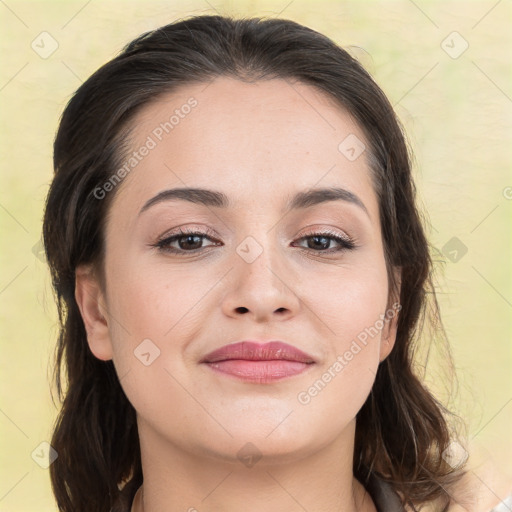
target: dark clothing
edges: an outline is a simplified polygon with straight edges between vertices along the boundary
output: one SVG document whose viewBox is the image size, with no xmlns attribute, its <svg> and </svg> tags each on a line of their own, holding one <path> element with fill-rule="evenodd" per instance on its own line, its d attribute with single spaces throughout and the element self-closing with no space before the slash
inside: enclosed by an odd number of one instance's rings
<svg viewBox="0 0 512 512">
<path fill-rule="evenodd" d="M 382 480 L 372 473 L 371 473 L 368 482 L 363 485 L 372 498 L 373 501 L 378 512 L 405 512 L 404 508 L 401 504 L 400 499 L 389 483 Z"/>
</svg>

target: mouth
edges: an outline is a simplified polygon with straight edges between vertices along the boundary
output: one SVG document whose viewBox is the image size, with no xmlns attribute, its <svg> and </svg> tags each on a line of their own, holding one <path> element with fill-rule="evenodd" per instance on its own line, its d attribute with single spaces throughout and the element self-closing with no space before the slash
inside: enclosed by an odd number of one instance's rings
<svg viewBox="0 0 512 512">
<path fill-rule="evenodd" d="M 312 367 L 316 363 L 312 356 L 284 342 L 274 341 L 262 344 L 250 340 L 226 345 L 208 354 L 200 361 L 216 372 L 248 382 L 267 383 L 287 378 L 304 372 Z"/>
</svg>

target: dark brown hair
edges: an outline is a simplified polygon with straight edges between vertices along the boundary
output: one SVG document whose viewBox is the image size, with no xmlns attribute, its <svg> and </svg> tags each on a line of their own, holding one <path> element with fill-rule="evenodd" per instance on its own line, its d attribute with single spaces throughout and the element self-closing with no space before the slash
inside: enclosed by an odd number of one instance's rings
<svg viewBox="0 0 512 512">
<path fill-rule="evenodd" d="M 54 145 L 54 177 L 47 197 L 43 229 L 44 244 L 58 306 L 60 331 L 55 358 L 55 383 L 62 405 L 50 442 L 59 455 L 50 468 L 52 487 L 60 510 L 68 512 L 103 512 L 127 510 L 143 478 L 135 411 L 122 390 L 112 361 L 98 360 L 89 350 L 85 329 L 75 298 L 75 270 L 79 264 L 91 263 L 102 273 L 105 244 L 104 229 L 109 206 L 116 189 L 100 201 L 94 193 L 122 163 L 131 121 L 139 110 L 159 96 L 186 84 L 210 81 L 219 76 L 230 76 L 244 82 L 277 78 L 312 85 L 324 92 L 352 115 L 366 135 L 374 187 L 378 197 L 391 297 L 399 290 L 401 308 L 395 345 L 390 355 L 379 365 L 373 389 L 357 416 L 354 461 L 354 473 L 364 485 L 370 472 L 389 482 L 401 497 L 403 503 L 415 507 L 434 500 L 445 510 L 450 500 L 446 490 L 462 473 L 448 465 L 441 456 L 451 440 L 445 410 L 413 373 L 413 351 L 428 304 L 432 308 L 427 316 L 438 331 L 442 329 L 432 281 L 432 259 L 417 208 L 409 153 L 402 130 L 388 99 L 360 64 L 329 38 L 293 21 L 281 19 L 235 19 L 219 16 L 199 16 L 181 20 L 140 36 L 126 46 L 121 53 L 94 73 L 76 92 L 64 110 Z M 401 268 L 401 285 L 396 284 L 392 267 Z M 67 389 L 63 389 L 63 368 L 67 378 Z"/>
</svg>

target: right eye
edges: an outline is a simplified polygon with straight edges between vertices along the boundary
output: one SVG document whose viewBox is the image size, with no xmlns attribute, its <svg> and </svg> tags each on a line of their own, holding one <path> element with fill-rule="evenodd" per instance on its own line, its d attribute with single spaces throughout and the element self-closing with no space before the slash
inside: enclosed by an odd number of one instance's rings
<svg viewBox="0 0 512 512">
<path fill-rule="evenodd" d="M 189 230 L 180 228 L 177 233 L 166 236 L 160 239 L 155 243 L 150 245 L 166 253 L 178 254 L 189 253 L 195 253 L 201 251 L 205 247 L 201 247 L 202 243 L 202 239 L 207 239 L 212 240 L 212 233 L 208 232 L 207 233 L 195 230 Z M 210 245 L 219 245 L 219 243 L 214 243 Z M 171 245 L 176 243 L 178 247 L 174 246 Z"/>
</svg>

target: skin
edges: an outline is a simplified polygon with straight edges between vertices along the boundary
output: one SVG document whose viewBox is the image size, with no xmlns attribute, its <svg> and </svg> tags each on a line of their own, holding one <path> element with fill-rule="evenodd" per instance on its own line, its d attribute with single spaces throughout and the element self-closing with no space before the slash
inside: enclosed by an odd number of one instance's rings
<svg viewBox="0 0 512 512">
<path fill-rule="evenodd" d="M 388 284 L 376 195 L 372 185 L 366 152 L 351 162 L 337 147 L 351 133 L 366 143 L 364 135 L 353 119 L 327 96 L 311 86 L 278 79 L 248 83 L 221 76 L 212 82 L 185 86 L 144 107 L 133 121 L 132 150 L 140 148 L 155 129 L 192 96 L 199 102 L 118 185 L 106 226 L 105 289 L 87 265 L 76 269 L 76 298 L 87 330 L 90 349 L 98 359 L 113 360 L 124 391 L 137 412 L 144 479 L 144 511 L 153 512 L 161 510 L 236 511 L 376 511 L 373 502 L 352 472 L 356 415 L 371 390 L 379 363 L 389 355 L 395 341 L 396 317 L 390 320 L 307 405 L 299 402 L 296 395 L 313 385 L 350 347 L 355 338 L 388 311 Z M 312 355 L 316 362 L 304 373 L 270 384 L 249 383 L 216 373 L 198 361 L 207 353 L 227 343 L 246 340 L 282 340 Z M 163 190 L 178 187 L 201 187 L 224 192 L 233 204 L 227 209 L 178 200 L 161 202 L 138 214 L 145 202 Z M 335 185 L 356 194 L 368 210 L 347 201 L 332 201 L 295 211 L 283 212 L 288 199 L 296 192 Z M 213 231 L 215 239 L 203 238 L 195 247 L 204 247 L 191 256 L 186 239 L 172 243 L 184 256 L 167 253 L 150 246 L 179 227 Z M 303 236 L 327 230 L 356 239 L 356 249 L 327 253 Z M 161 354 L 147 367 L 133 353 L 145 338 L 159 348 Z M 245 261 L 236 250 L 248 236 L 253 238 L 262 252 L 253 262 Z M 250 467 L 238 459 L 237 453 L 243 447 L 263 457 Z M 331 249 L 340 246 L 331 238 L 320 241 Z"/>
</svg>

